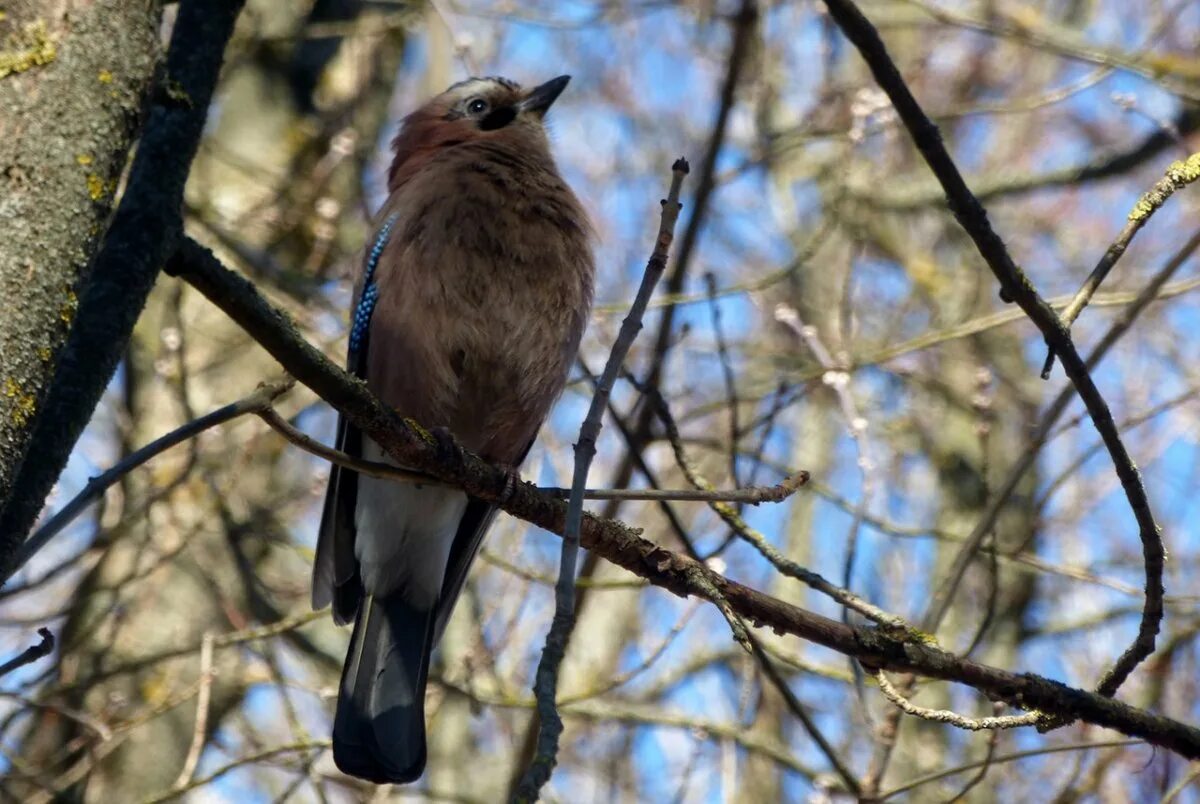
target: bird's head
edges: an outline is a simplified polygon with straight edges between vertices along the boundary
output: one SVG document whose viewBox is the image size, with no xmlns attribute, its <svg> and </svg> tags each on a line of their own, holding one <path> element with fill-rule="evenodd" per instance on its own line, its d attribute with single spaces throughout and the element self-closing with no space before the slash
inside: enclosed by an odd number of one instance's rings
<svg viewBox="0 0 1200 804">
<path fill-rule="evenodd" d="M 389 190 L 394 190 L 418 169 L 444 149 L 480 140 L 495 140 L 518 152 L 549 156 L 549 147 L 544 126 L 545 114 L 569 82 L 570 76 L 563 75 L 528 90 L 514 82 L 500 77 L 471 78 L 455 84 L 405 118 L 393 145 L 395 156 L 389 174 Z"/>
</svg>

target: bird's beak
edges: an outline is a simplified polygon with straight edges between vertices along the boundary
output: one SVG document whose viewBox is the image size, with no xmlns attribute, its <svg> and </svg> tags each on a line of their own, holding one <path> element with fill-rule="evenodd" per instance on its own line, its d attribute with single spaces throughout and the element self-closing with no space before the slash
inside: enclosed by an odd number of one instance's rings
<svg viewBox="0 0 1200 804">
<path fill-rule="evenodd" d="M 545 114 L 570 81 L 570 75 L 561 75 L 535 88 L 518 104 L 521 111 L 527 111 L 535 113 L 540 116 Z"/>
</svg>

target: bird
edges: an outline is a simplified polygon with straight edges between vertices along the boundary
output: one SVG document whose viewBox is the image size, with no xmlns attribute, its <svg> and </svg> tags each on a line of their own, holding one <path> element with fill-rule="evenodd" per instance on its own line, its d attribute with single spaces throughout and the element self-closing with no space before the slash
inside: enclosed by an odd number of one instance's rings
<svg viewBox="0 0 1200 804">
<path fill-rule="evenodd" d="M 385 200 L 360 266 L 354 292 L 347 365 L 388 407 L 514 474 L 565 385 L 589 317 L 594 288 L 593 230 L 583 206 L 556 168 L 546 127 L 546 113 L 571 80 L 565 74 L 530 89 L 502 77 L 475 77 L 454 84 L 403 119 L 394 141 Z M 330 474 L 314 560 L 312 601 L 315 611 L 331 605 L 334 622 L 354 624 L 339 687 L 332 739 L 334 762 L 342 772 L 374 783 L 407 783 L 421 777 L 426 761 L 424 702 L 430 655 L 445 627 L 481 543 L 496 514 L 496 506 L 440 484 L 375 479 L 334 464 Z M 376 443 L 339 415 L 336 445 L 344 454 L 375 461 L 392 461 Z"/>
</svg>

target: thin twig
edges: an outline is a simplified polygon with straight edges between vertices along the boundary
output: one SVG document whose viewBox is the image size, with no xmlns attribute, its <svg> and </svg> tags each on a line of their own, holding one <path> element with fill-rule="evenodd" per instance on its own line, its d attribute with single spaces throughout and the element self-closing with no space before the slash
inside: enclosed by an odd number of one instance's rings
<svg viewBox="0 0 1200 804">
<path fill-rule="evenodd" d="M 530 569 L 523 568 L 504 559 L 484 547 L 480 550 L 479 557 L 482 561 L 498 568 L 523 580 L 547 586 L 553 586 L 557 580 L 557 575 L 542 574 Z M 593 578 L 586 578 L 581 575 L 576 582 L 576 590 L 587 589 L 591 590 L 644 589 L 649 585 L 642 579 L 623 579 L 601 580 Z"/>
<path fill-rule="evenodd" d="M 820 338 L 816 328 L 803 322 L 795 307 L 782 304 L 776 307 L 774 317 L 805 343 L 825 372 L 823 378 L 825 384 L 832 389 L 839 403 L 839 407 L 857 451 L 861 485 L 860 497 L 855 509 L 848 535 L 846 553 L 843 566 L 842 587 L 849 589 L 852 580 L 860 532 L 874 494 L 874 461 L 867 436 L 868 420 L 860 414 L 849 388 L 851 376 L 844 366 L 839 366 Z M 848 611 L 843 609 L 843 617 L 848 617 Z"/>
<path fill-rule="evenodd" d="M 1037 292 L 1027 275 L 1016 265 L 1004 244 L 990 224 L 986 210 L 971 191 L 946 148 L 934 123 L 929 119 L 907 85 L 874 27 L 851 0 L 824 0 L 831 16 L 864 58 L 881 89 L 885 90 L 915 145 L 938 180 L 953 214 L 972 241 L 1000 284 L 1002 297 L 1019 305 L 1060 358 L 1066 372 L 1103 439 L 1138 526 L 1146 578 L 1146 595 L 1141 622 L 1135 639 L 1102 678 L 1097 688 L 1100 694 L 1111 697 L 1138 664 L 1153 652 L 1162 617 L 1164 549 L 1162 538 L 1139 473 L 1122 440 L 1109 409 L 1061 319 Z M 882 763 L 873 763 L 871 784 L 877 784 L 891 750 L 883 748 Z"/>
<path fill-rule="evenodd" d="M 748 622 L 808 640 L 861 660 L 866 666 L 967 684 L 990 697 L 1118 730 L 1191 758 L 1200 758 L 1200 729 L 1102 696 L 1029 673 L 1019 674 L 952 655 L 924 641 L 905 640 L 881 629 L 852 628 L 739 583 L 641 536 L 637 530 L 612 517 L 585 517 L 581 525 L 580 544 L 593 554 L 678 595 L 696 595 L 716 604 L 710 589 L 717 589 L 725 602 Z M 211 252 L 187 238 L 167 265 L 167 270 L 184 278 L 239 324 L 292 375 L 330 403 L 398 461 L 460 485 L 465 492 L 558 535 L 564 528 L 566 504 L 538 493 L 533 484 L 521 483 L 512 488 L 510 474 L 465 451 L 449 462 L 412 423 L 399 418 L 361 384 L 304 339 L 286 315 L 271 305 L 253 285 L 221 264 Z"/>
<path fill-rule="evenodd" d="M 878 671 L 875 676 L 880 689 L 887 698 L 903 712 L 928 721 L 948 724 L 964 730 L 977 731 L 997 729 L 1008 729 L 1038 725 L 1045 717 L 1039 712 L 1032 712 L 1018 716 L 989 717 L 976 719 L 967 717 L 949 710 L 936 710 L 918 706 L 907 699 L 890 683 L 883 671 Z"/>
<path fill-rule="evenodd" d="M 737 502 L 757 505 L 766 502 L 775 503 L 784 501 L 808 482 L 810 476 L 807 471 L 801 470 L 790 475 L 778 484 L 771 486 L 755 486 L 726 490 L 666 489 L 583 489 L 583 499 L 606 500 L 705 502 L 716 501 Z M 427 485 L 454 487 L 453 483 L 444 482 L 427 474 L 401 468 L 391 464 L 360 459 L 329 447 L 311 438 L 291 425 L 272 409 L 255 412 L 275 430 L 295 445 L 331 462 L 369 476 L 393 480 L 417 482 Z M 539 487 L 540 492 L 563 499 L 569 499 L 572 489 L 556 487 Z"/>
<path fill-rule="evenodd" d="M 210 705 L 212 680 L 215 674 L 212 667 L 213 658 L 214 634 L 209 630 L 203 635 L 200 655 L 199 688 L 197 699 L 197 706 L 192 739 L 183 767 L 173 786 L 173 790 L 183 790 L 193 778 L 207 734 L 207 724 Z"/>
<path fill-rule="evenodd" d="M 600 684 L 578 693 L 561 697 L 558 702 L 562 706 L 600 697 L 626 684 L 648 669 L 663 656 L 690 621 L 698 609 L 696 603 L 688 606 L 667 634 L 654 649 L 649 652 L 639 664 L 606 680 Z"/>
<path fill-rule="evenodd" d="M 798 470 L 774 486 L 751 486 L 733 490 L 710 489 L 584 489 L 583 499 L 608 500 L 741 503 L 755 505 L 767 502 L 776 503 L 784 501 L 808 482 L 810 475 L 806 470 Z M 541 491 L 560 498 L 569 498 L 570 489 L 543 487 Z"/>
<path fill-rule="evenodd" d="M 1183 790 L 1200 779 L 1200 763 L 1192 763 L 1187 773 L 1171 788 L 1165 793 L 1159 804 L 1169 804 L 1176 799 Z"/>
<path fill-rule="evenodd" d="M 776 738 L 765 738 L 728 721 L 708 719 L 666 711 L 654 707 L 617 700 L 604 699 L 578 703 L 563 707 L 563 716 L 595 722 L 604 722 L 642 726 L 648 725 L 684 729 L 695 738 L 717 741 L 727 740 L 745 749 L 749 753 L 762 755 L 807 779 L 815 779 L 821 775 L 819 771 L 802 763 L 797 757 L 793 749 L 780 744 Z M 437 681 L 445 688 L 478 703 L 494 707 L 525 709 L 536 707 L 536 701 L 489 694 L 462 684 L 442 678 Z"/>
<path fill-rule="evenodd" d="M 975 378 L 976 392 L 972 397 L 971 406 L 979 418 L 975 428 L 979 439 L 980 464 L 978 470 L 985 505 L 992 494 L 991 459 L 991 441 L 994 398 L 990 390 L 994 374 L 984 366 L 977 371 Z M 983 616 L 964 654 L 969 657 L 983 642 L 995 618 L 1000 589 L 999 564 L 999 546 L 994 528 L 987 535 L 981 549 L 985 551 L 988 561 L 988 578 L 986 603 Z"/>
<path fill-rule="evenodd" d="M 735 533 L 751 545 L 784 575 L 797 579 L 841 604 L 888 629 L 903 633 L 921 641 L 926 638 L 901 617 L 889 613 L 862 599 L 844 587 L 840 587 L 782 554 L 761 532 L 749 526 L 731 506 L 714 501 L 710 507 Z M 665 401 L 657 391 L 644 386 L 638 386 L 662 422 L 666 437 L 673 450 L 678 465 L 688 480 L 699 489 L 708 489 L 709 483 L 697 470 L 684 450 L 678 427 Z"/>
<path fill-rule="evenodd" d="M 100 744 L 92 746 L 90 750 L 82 753 L 78 761 L 55 779 L 52 785 L 53 792 L 44 791 L 38 795 L 28 797 L 27 804 L 49 804 L 50 800 L 60 800 L 62 792 L 82 779 L 87 773 L 107 756 L 119 748 L 135 729 L 165 714 L 198 694 L 200 683 L 199 678 L 178 693 L 170 695 L 160 703 L 147 710 L 140 711 L 130 718 L 112 725 L 109 739 Z M 75 749 L 67 749 L 73 754 Z"/>
<path fill-rule="evenodd" d="M 927 0 L 904 0 L 907 4 L 920 8 L 932 18 L 944 24 L 976 31 L 984 35 L 1006 38 L 1077 61 L 1097 64 L 1139 75 L 1159 82 L 1175 93 L 1194 101 L 1200 100 L 1200 95 L 1192 84 L 1180 76 L 1152 65 L 1149 59 L 1141 59 L 1138 53 L 1122 52 L 1092 45 L 1074 37 L 1065 36 L 1049 27 L 1032 25 L 1025 21 L 1018 22 L 1014 16 L 1010 18 L 1002 13 L 988 15 L 984 18 L 950 10 Z"/>
<path fill-rule="evenodd" d="M 908 781 L 880 795 L 877 800 L 883 801 L 910 791 L 920 786 L 990 764 L 995 765 L 1018 761 L 1022 759 L 1059 753 L 1108 748 L 1121 748 L 1147 744 L 1139 740 L 1111 740 L 1104 741 L 1051 746 L 1008 754 L 937 771 Z"/>
<path fill-rule="evenodd" d="M 717 164 L 727 137 L 738 88 L 754 49 L 759 10 L 757 0 L 742 0 L 737 14 L 732 17 L 732 41 L 725 74 L 722 82 L 716 116 L 699 167 L 694 200 L 691 213 L 680 239 L 677 259 L 664 284 L 664 296 L 674 299 L 681 296 L 699 237 L 711 208 L 711 200 L 717 187 Z M 664 307 L 655 337 L 652 362 L 644 378 L 648 385 L 657 386 L 662 374 L 666 356 L 672 344 L 677 306 L 672 302 Z M 644 415 L 635 430 L 644 438 L 643 425 L 651 420 Z"/>
<path fill-rule="evenodd" d="M 1103 443 L 1097 440 L 1082 451 L 1041 489 L 1033 504 L 1033 509 L 1041 516 L 1053 498 L 1070 479 L 1075 476 L 1090 459 L 1103 449 Z M 1128 432 L 1156 419 L 1160 415 L 1195 399 L 1200 393 L 1200 386 L 1193 384 L 1180 393 L 1168 398 L 1136 415 L 1129 416 L 1119 423 L 1123 432 Z M 1076 416 L 1054 430 L 1049 437 L 1054 438 L 1066 432 L 1071 432 L 1082 417 Z"/>
<path fill-rule="evenodd" d="M 1175 192 L 1200 178 L 1200 152 L 1190 155 L 1187 160 L 1173 162 L 1159 181 L 1147 193 L 1143 194 L 1127 217 L 1127 222 L 1061 315 L 1064 325 L 1069 328 L 1093 297 L 1108 274 L 1123 255 L 1134 237 L 1153 215 Z M 1049 378 L 1055 357 L 1054 350 L 1049 349 L 1041 375 L 1044 380 Z"/>
<path fill-rule="evenodd" d="M 816 743 L 818 748 L 830 763 L 848 791 L 855 796 L 860 796 L 861 786 L 853 770 L 844 762 L 818 728 L 812 718 L 796 696 L 772 659 L 768 656 L 759 640 L 751 636 L 751 644 L 754 650 L 754 655 L 765 673 L 779 692 L 789 710 L 801 723 Z"/>
<path fill-rule="evenodd" d="M 40 642 L 29 647 L 17 656 L 0 666 L 0 678 L 20 668 L 32 663 L 48 655 L 53 651 L 55 644 L 54 634 L 44 627 L 38 629 L 38 634 L 41 638 Z"/>
<path fill-rule="evenodd" d="M 248 413 L 257 413 L 269 409 L 271 403 L 295 384 L 295 380 L 290 379 L 262 384 L 250 395 L 187 423 L 137 450 L 103 473 L 90 479 L 86 486 L 70 501 L 43 525 L 22 545 L 14 562 L 14 567 L 23 566 L 60 531 L 89 505 L 101 497 L 106 490 L 128 473 L 170 448 L 197 436 L 202 432 Z"/>
<path fill-rule="evenodd" d="M 726 392 L 729 420 L 729 469 L 731 481 L 735 487 L 741 485 L 738 467 L 738 444 L 740 432 L 739 411 L 739 401 L 736 379 L 722 326 L 720 306 L 717 301 L 717 288 L 715 275 L 709 271 L 704 277 L 708 294 L 713 329 Z"/>
<path fill-rule="evenodd" d="M 57 704 L 36 700 L 30 697 L 13 692 L 5 691 L 0 691 L 0 697 L 20 704 L 21 708 L 31 710 L 42 710 L 76 723 L 91 731 L 101 742 L 105 742 L 112 738 L 112 731 L 109 726 L 97 718 L 86 712 Z"/>
<path fill-rule="evenodd" d="M 857 369 L 884 364 L 892 360 L 945 343 L 985 332 L 1024 319 L 1026 314 L 1020 310 L 1001 309 L 940 330 L 935 330 L 898 343 L 877 347 L 864 354 L 857 356 L 851 368 Z M 1090 306 L 1121 307 L 1132 303 L 1137 294 L 1129 291 L 1099 292 L 1091 301 Z M 1194 291 L 1200 287 L 1200 277 L 1164 285 L 1159 295 L 1160 299 L 1174 298 Z M 1063 308 L 1070 302 L 1070 297 L 1060 296 L 1049 300 L 1052 307 Z M 794 379 L 799 382 L 811 379 L 813 375 L 801 372 Z"/>
<path fill-rule="evenodd" d="M 142 804 L 158 804 L 178 798 L 187 792 L 208 785 L 237 768 L 262 762 L 283 755 L 325 750 L 331 747 L 331 741 L 326 739 L 315 739 L 278 746 L 257 752 L 231 761 L 207 775 L 190 781 L 181 788 L 175 788 L 147 798 Z"/>
<path fill-rule="evenodd" d="M 303 433 L 288 422 L 272 407 L 253 411 L 269 426 L 288 441 L 305 451 L 360 474 L 375 478 L 422 483 L 427 485 L 444 486 L 451 485 L 425 474 L 382 462 L 372 461 L 356 457 L 327 446 Z"/>
<path fill-rule="evenodd" d="M 668 196 L 662 203 L 661 221 L 655 244 L 635 300 L 621 327 L 593 396 L 575 448 L 575 466 L 564 531 L 559 574 L 555 589 L 555 612 L 536 673 L 535 692 L 540 723 L 536 754 L 517 787 L 515 799 L 523 801 L 536 801 L 542 788 L 549 779 L 557 760 L 558 740 L 563 727 L 555 702 L 559 668 L 574 619 L 574 593 L 575 569 L 583 511 L 583 492 L 602 423 L 602 416 L 617 375 L 642 325 L 642 318 L 654 288 L 665 269 L 677 219 L 682 206 L 679 201 L 683 181 L 689 170 L 688 162 L 681 157 L 672 165 L 672 179 Z"/>
<path fill-rule="evenodd" d="M 291 633 L 299 628 L 328 616 L 322 611 L 303 611 L 265 625 L 213 635 L 213 649 L 221 649 Z M 162 662 L 198 653 L 202 648 L 202 643 L 172 649 L 107 667 L 92 674 L 83 679 L 70 682 L 60 682 L 53 688 L 55 692 L 75 690 L 86 684 L 94 684 L 116 676 L 133 674 Z"/>
<path fill-rule="evenodd" d="M 582 498 L 592 500 L 614 500 L 704 502 L 718 501 L 744 503 L 752 505 L 783 502 L 811 479 L 808 471 L 801 470 L 790 475 L 778 484 L 771 486 L 756 486 L 727 490 L 669 489 L 584 489 Z M 290 424 L 272 408 L 252 411 L 288 441 L 308 452 L 338 465 L 372 477 L 419 483 L 424 485 L 454 487 L 453 483 L 444 482 L 427 474 L 406 469 L 390 464 L 358 458 L 327 446 L 305 434 Z M 569 499 L 572 490 L 568 488 L 540 487 L 539 492 L 562 499 Z"/>
<path fill-rule="evenodd" d="M 761 425 L 762 429 L 759 437 L 757 446 L 751 455 L 751 467 L 748 481 L 752 487 L 759 471 L 766 463 L 764 456 L 770 439 L 774 432 L 779 415 L 787 405 L 789 387 L 787 383 L 779 383 L 773 396 L 770 408 L 762 420 L 750 423 L 746 429 L 747 433 Z M 721 556 L 733 541 L 738 538 L 738 533 L 731 528 L 725 539 L 706 556 L 700 558 L 705 561 Z"/>
</svg>

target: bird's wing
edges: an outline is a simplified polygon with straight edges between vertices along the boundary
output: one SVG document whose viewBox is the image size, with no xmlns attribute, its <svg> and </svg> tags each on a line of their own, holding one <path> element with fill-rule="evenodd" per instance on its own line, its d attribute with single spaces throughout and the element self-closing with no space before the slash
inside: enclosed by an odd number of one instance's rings
<svg viewBox="0 0 1200 804">
<path fill-rule="evenodd" d="M 355 511 L 357 500 L 358 473 L 332 463 L 318 536 L 313 572 L 312 603 L 314 610 L 319 610 L 332 603 L 335 622 L 345 624 L 353 620 L 362 592 L 358 580 L 358 567 L 354 552 Z M 362 433 L 339 412 L 335 449 L 357 459 L 362 455 Z M 359 354 L 351 353 L 346 369 L 356 376 L 363 377 L 365 348 Z"/>
<path fill-rule="evenodd" d="M 469 497 L 468 502 L 453 542 L 437 607 L 434 629 L 434 643 L 438 642 L 454 609 L 455 604 L 468 576 L 469 569 L 486 533 L 498 512 L 498 508 L 493 504 Z"/>
<path fill-rule="evenodd" d="M 332 603 L 335 621 L 343 625 L 353 618 L 362 590 L 352 589 L 351 581 L 358 575 L 353 551 L 354 521 L 357 496 L 357 473 L 334 464 L 331 470 L 318 536 L 313 575 L 312 602 L 314 610 L 319 610 Z M 343 416 L 338 414 L 336 449 L 350 456 L 359 457 L 361 453 L 361 434 Z"/>
<path fill-rule="evenodd" d="M 489 529 L 499 510 L 496 505 L 470 497 L 457 532 L 450 553 L 436 614 L 434 637 L 435 643 L 440 639 L 469 573 L 469 569 L 482 543 L 484 536 Z M 534 442 L 530 440 L 514 465 L 519 465 L 523 462 Z"/>
<path fill-rule="evenodd" d="M 312 604 L 315 611 L 332 604 L 335 623 L 343 625 L 353 620 L 363 593 L 354 549 L 355 531 L 355 515 L 358 493 L 358 473 L 332 463 L 318 536 L 313 571 Z M 374 272 L 397 219 L 395 214 L 387 219 L 377 234 L 372 249 L 364 255 L 363 275 L 355 296 L 346 371 L 365 380 L 371 317 L 377 295 Z M 351 457 L 362 458 L 362 433 L 339 412 L 337 422 L 336 449 Z"/>
</svg>

